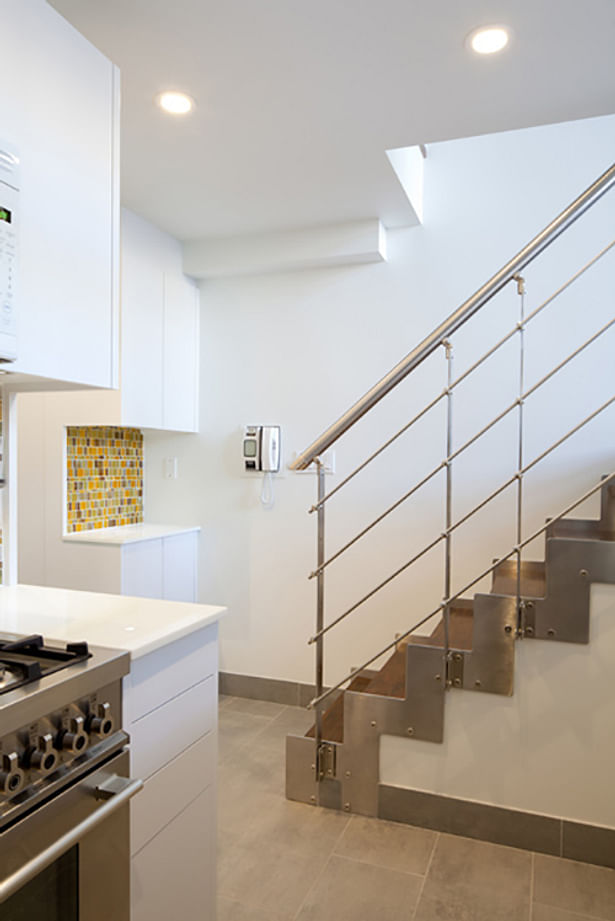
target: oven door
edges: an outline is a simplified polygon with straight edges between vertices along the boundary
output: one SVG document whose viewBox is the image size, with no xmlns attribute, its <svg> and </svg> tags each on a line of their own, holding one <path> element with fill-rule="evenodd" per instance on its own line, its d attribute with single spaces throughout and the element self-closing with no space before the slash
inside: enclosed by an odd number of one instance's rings
<svg viewBox="0 0 615 921">
<path fill-rule="evenodd" d="M 0 921 L 129 921 L 130 907 L 129 799 L 144 786 L 140 780 L 128 781 L 128 753 L 123 751 L 42 806 L 38 807 L 0 835 Z"/>
</svg>

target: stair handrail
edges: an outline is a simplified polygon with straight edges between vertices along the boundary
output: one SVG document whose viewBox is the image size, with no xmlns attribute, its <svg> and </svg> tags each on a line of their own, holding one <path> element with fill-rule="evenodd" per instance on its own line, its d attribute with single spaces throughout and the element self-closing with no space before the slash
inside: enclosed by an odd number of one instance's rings
<svg viewBox="0 0 615 921">
<path fill-rule="evenodd" d="M 366 393 L 292 462 L 289 467 L 294 470 L 304 470 L 312 464 L 361 418 L 434 352 L 452 335 L 483 307 L 507 284 L 604 195 L 615 183 L 615 162 L 610 167 L 511 259 Z"/>
<path fill-rule="evenodd" d="M 512 557 L 518 554 L 529 544 L 536 539 L 602 488 L 615 482 L 615 471 L 602 479 L 558 514 L 548 519 L 543 525 L 517 544 L 506 554 L 493 561 L 491 565 L 456 592 L 443 600 L 435 609 L 422 618 L 406 631 L 396 636 L 394 640 L 381 649 L 361 665 L 355 668 L 342 679 L 309 702 L 308 709 L 314 709 L 332 694 L 341 689 L 358 674 L 368 668 L 384 655 L 389 652 L 431 619 L 445 610 L 483 579 Z"/>
</svg>

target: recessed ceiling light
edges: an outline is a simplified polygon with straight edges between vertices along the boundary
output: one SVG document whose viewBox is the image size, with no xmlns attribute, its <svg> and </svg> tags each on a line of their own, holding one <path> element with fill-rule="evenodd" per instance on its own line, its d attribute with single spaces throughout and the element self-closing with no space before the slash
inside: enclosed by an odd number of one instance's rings
<svg viewBox="0 0 615 921">
<path fill-rule="evenodd" d="M 181 115 L 186 114 L 191 111 L 194 105 L 194 101 L 187 95 L 181 92 L 173 91 L 166 91 L 159 94 L 156 98 L 158 104 L 165 112 L 176 115 Z"/>
<path fill-rule="evenodd" d="M 488 26 L 474 30 L 468 37 L 467 41 L 472 50 L 479 54 L 486 55 L 495 53 L 505 48 L 509 41 L 509 30 L 503 26 Z"/>
</svg>

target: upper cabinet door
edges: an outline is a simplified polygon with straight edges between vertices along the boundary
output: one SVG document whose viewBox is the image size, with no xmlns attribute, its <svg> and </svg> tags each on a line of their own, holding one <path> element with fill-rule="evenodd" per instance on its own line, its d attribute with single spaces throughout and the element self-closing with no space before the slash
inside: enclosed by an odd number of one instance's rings
<svg viewBox="0 0 615 921">
<path fill-rule="evenodd" d="M 119 173 L 119 78 L 117 68 L 43 0 L 0 0 L 0 20 L 2 24 L 2 53 L 0 57 L 0 135 L 20 156 L 20 230 L 17 304 L 18 358 L 10 369 L 42 377 L 105 387 L 117 386 L 118 307 Z"/>
<path fill-rule="evenodd" d="M 122 424 L 160 429 L 162 425 L 163 382 L 163 271 L 161 265 L 161 233 L 148 222 L 124 208 L 122 215 L 121 325 L 121 368 Z"/>
<path fill-rule="evenodd" d="M 198 432 L 198 374 L 199 352 L 199 308 L 198 289 L 194 283 L 182 276 L 175 274 L 165 274 L 164 280 L 163 375 L 163 428 L 189 432 Z"/>
</svg>

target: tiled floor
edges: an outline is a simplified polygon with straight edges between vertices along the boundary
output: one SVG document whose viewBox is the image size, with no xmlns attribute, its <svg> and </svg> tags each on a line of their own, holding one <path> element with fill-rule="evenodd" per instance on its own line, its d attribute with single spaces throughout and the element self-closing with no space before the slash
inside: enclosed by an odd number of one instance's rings
<svg viewBox="0 0 615 921">
<path fill-rule="evenodd" d="M 615 921 L 615 871 L 389 822 L 352 816 L 284 800 L 284 742 L 287 732 L 303 733 L 311 723 L 310 715 L 302 710 L 272 703 L 225 697 L 220 706 L 219 834 L 219 921 L 400 921 Z"/>
</svg>

